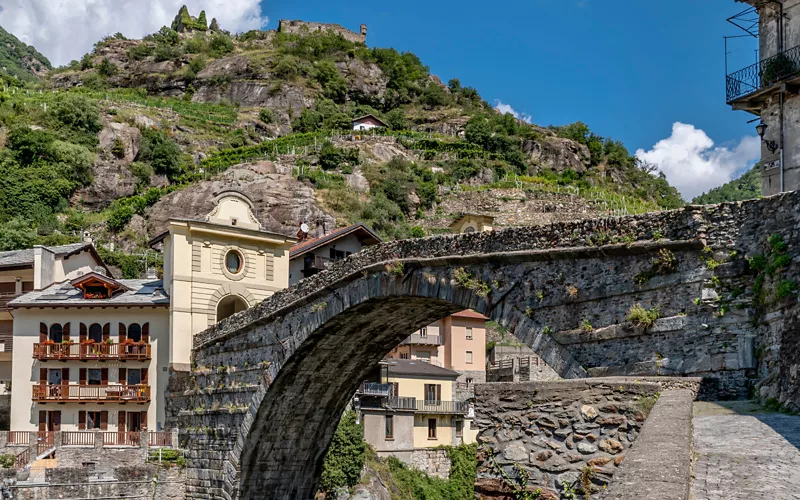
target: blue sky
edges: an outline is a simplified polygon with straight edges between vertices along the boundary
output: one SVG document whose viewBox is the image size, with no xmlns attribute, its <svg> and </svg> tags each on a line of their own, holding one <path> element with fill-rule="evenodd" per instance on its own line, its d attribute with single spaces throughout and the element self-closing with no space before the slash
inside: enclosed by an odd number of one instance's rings
<svg viewBox="0 0 800 500">
<path fill-rule="evenodd" d="M 463 84 L 476 87 L 487 101 L 500 100 L 521 113 L 531 115 L 535 124 L 546 125 L 585 121 L 595 132 L 622 140 L 631 151 L 650 150 L 659 141 L 671 136 L 674 122 L 689 124 L 704 132 L 717 146 L 726 147 L 733 153 L 744 136 L 754 136 L 750 114 L 734 112 L 725 104 L 723 36 L 741 33 L 725 19 L 746 7 L 732 0 L 675 0 L 668 2 L 637 0 L 510 0 L 500 2 L 407 0 L 400 2 L 331 2 L 327 0 L 306 0 L 302 2 L 261 2 L 272 30 L 282 18 L 338 23 L 355 30 L 362 22 L 369 26 L 368 44 L 414 52 L 444 81 L 457 76 Z M 755 39 L 731 41 L 732 70 L 753 62 Z M 752 162 L 751 151 L 746 160 L 719 168 L 739 171 Z M 720 152 L 712 147 L 701 152 L 712 159 Z"/>
</svg>

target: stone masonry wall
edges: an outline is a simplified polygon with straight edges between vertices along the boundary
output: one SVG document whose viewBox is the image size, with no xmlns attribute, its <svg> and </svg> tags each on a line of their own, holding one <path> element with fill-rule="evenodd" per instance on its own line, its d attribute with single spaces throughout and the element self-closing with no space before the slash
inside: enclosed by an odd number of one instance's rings
<svg viewBox="0 0 800 500">
<path fill-rule="evenodd" d="M 582 493 L 587 486 L 593 493 L 599 493 L 609 482 L 635 440 L 662 386 L 654 381 L 644 382 L 621 378 L 598 378 L 555 382 L 501 383 L 482 385 L 476 388 L 476 423 L 479 428 L 478 473 L 475 491 L 479 498 L 514 498 L 513 491 L 527 488 L 532 491 L 540 487 L 546 499 L 569 498 L 565 494 L 570 488 Z M 696 394 L 699 379 L 678 379 L 677 384 L 694 386 Z M 585 471 L 592 471 L 591 479 L 581 479 Z"/>
<path fill-rule="evenodd" d="M 354 43 L 366 43 L 366 38 L 367 30 L 366 25 L 361 25 L 361 33 L 356 33 L 337 24 L 328 24 L 312 22 L 307 22 L 296 20 L 280 20 L 278 31 L 284 33 L 297 34 L 301 35 L 316 32 L 326 32 L 330 31 L 342 36 L 345 39 Z"/>
<path fill-rule="evenodd" d="M 428 474 L 434 476 L 444 479 L 448 479 L 450 474 L 451 466 L 451 461 L 446 450 L 442 449 L 417 449 L 413 451 L 411 458 L 411 466 Z"/>
</svg>

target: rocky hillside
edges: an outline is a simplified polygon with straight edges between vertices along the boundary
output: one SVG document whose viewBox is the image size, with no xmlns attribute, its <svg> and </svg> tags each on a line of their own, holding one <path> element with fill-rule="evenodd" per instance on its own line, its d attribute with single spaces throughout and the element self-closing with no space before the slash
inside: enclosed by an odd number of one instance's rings
<svg viewBox="0 0 800 500">
<path fill-rule="evenodd" d="M 597 135 L 581 122 L 565 127 L 538 127 L 497 112 L 473 89 L 454 79 L 444 85 L 415 55 L 354 43 L 333 32 L 294 32 L 255 31 L 232 36 L 202 14 L 193 17 L 183 8 L 172 25 L 142 40 L 127 40 L 121 33 L 97 42 L 93 52 L 18 92 L 14 86 L 0 97 L 0 220 L 0 249 L 40 242 L 66 241 L 87 230 L 110 249 L 141 252 L 148 237 L 161 231 L 170 217 L 200 216 L 209 211 L 212 192 L 235 185 L 255 199 L 259 217 L 265 226 L 293 233 L 303 221 L 318 235 L 344 224 L 365 220 L 389 239 L 445 232 L 453 217 L 465 211 L 494 214 L 498 226 L 536 224 L 602 215 L 616 215 L 681 206 L 682 200 L 665 179 L 642 168 L 619 142 Z M 350 120 L 371 113 L 389 125 L 381 133 L 353 134 Z M 119 252 L 107 256 L 129 276 L 142 270 Z"/>
<path fill-rule="evenodd" d="M 0 72 L 12 77 L 27 81 L 33 80 L 37 77 L 45 76 L 52 67 L 48 59 L 41 54 L 34 48 L 22 42 L 13 35 L 9 33 L 0 26 Z"/>
</svg>

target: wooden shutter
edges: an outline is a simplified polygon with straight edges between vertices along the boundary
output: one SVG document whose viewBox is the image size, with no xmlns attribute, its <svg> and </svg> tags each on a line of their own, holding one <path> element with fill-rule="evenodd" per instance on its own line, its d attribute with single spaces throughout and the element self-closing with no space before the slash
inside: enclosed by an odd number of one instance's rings
<svg viewBox="0 0 800 500">
<path fill-rule="evenodd" d="M 51 411 L 51 415 L 53 426 L 53 431 L 60 431 L 61 417 L 61 411 L 53 411 L 52 413 Z"/>
<path fill-rule="evenodd" d="M 69 368 L 62 368 L 62 386 L 68 385 L 69 383 Z"/>
<path fill-rule="evenodd" d="M 436 401 L 441 401 L 441 384 L 436 384 Z"/>
<path fill-rule="evenodd" d="M 63 340 L 67 341 L 70 340 L 70 322 L 68 322 L 63 325 Z"/>
<path fill-rule="evenodd" d="M 48 338 L 48 328 L 46 324 L 44 323 L 40 323 L 40 333 L 39 342 L 42 343 L 46 342 Z"/>
<path fill-rule="evenodd" d="M 47 384 L 48 372 L 47 368 L 40 368 L 40 385 L 45 385 Z"/>
<path fill-rule="evenodd" d="M 102 334 L 102 339 L 103 341 L 107 341 L 110 337 L 110 323 L 106 323 L 103 327 Z"/>
<path fill-rule="evenodd" d="M 119 371 L 119 380 L 120 384 L 125 385 L 127 385 L 127 369 L 125 368 L 120 368 Z"/>
<path fill-rule="evenodd" d="M 102 368 L 101 371 L 101 385 L 106 386 L 108 385 L 108 368 Z"/>
<path fill-rule="evenodd" d="M 88 340 L 88 329 L 85 323 L 80 323 L 79 328 L 79 332 L 80 342 L 84 342 L 84 341 Z"/>
<path fill-rule="evenodd" d="M 149 321 L 148 323 L 144 323 L 141 328 L 141 338 L 142 342 L 147 343 L 149 343 Z"/>
<path fill-rule="evenodd" d="M 78 429 L 81 430 L 85 430 L 86 428 L 86 411 L 79 411 L 78 425 Z"/>
<path fill-rule="evenodd" d="M 46 431 L 47 417 L 47 412 L 42 410 L 43 411 L 39 411 L 38 429 L 41 433 L 42 432 Z"/>
<path fill-rule="evenodd" d="M 105 432 L 108 428 L 108 411 L 101 411 L 100 414 L 100 430 Z"/>
<path fill-rule="evenodd" d="M 87 369 L 85 368 L 80 368 L 79 371 L 79 384 L 83 386 L 87 384 Z"/>
<path fill-rule="evenodd" d="M 127 332 L 126 327 L 123 323 L 119 323 L 119 343 L 123 343 L 127 338 Z"/>
<path fill-rule="evenodd" d="M 146 368 L 142 368 L 144 369 L 141 369 L 141 384 L 146 385 L 148 384 L 148 371 L 150 371 Z"/>
<path fill-rule="evenodd" d="M 118 414 L 118 432 L 122 432 L 126 430 L 126 412 L 124 411 L 119 411 Z"/>
<path fill-rule="evenodd" d="M 147 429 L 147 414 L 148 414 L 147 410 L 145 410 L 140 412 L 140 423 L 141 431 L 146 431 Z"/>
</svg>

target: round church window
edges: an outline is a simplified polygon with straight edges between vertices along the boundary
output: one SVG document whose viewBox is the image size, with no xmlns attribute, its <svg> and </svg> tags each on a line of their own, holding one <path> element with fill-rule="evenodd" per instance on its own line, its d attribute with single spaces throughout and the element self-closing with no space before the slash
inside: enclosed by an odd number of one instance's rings
<svg viewBox="0 0 800 500">
<path fill-rule="evenodd" d="M 226 256 L 225 264 L 228 271 L 233 274 L 238 274 L 242 269 L 242 258 L 240 254 L 236 251 L 231 250 Z"/>
</svg>

